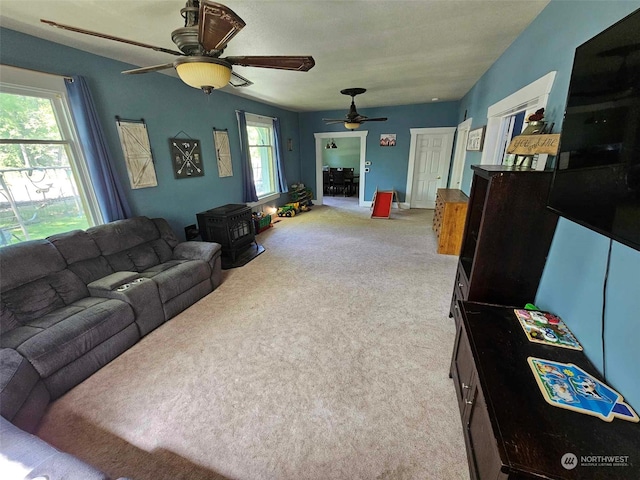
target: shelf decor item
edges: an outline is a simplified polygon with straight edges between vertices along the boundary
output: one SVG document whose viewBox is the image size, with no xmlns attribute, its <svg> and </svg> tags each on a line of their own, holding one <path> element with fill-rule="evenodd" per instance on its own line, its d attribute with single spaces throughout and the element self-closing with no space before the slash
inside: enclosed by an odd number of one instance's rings
<svg viewBox="0 0 640 480">
<path fill-rule="evenodd" d="M 476 129 L 470 131 L 468 136 L 466 150 L 469 151 L 482 151 L 483 148 L 486 126 L 483 126 Z"/>
</svg>

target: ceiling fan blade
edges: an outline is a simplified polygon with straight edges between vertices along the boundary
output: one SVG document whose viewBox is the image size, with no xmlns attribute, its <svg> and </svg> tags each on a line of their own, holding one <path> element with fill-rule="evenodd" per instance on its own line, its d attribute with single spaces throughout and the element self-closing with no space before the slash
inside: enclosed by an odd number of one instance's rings
<svg viewBox="0 0 640 480">
<path fill-rule="evenodd" d="M 231 56 L 224 59 L 234 65 L 254 67 L 268 68 L 306 72 L 314 66 L 315 62 L 312 56 Z"/>
<path fill-rule="evenodd" d="M 343 123 L 347 121 L 348 120 L 342 119 L 321 119 L 328 124 L 334 124 Z"/>
<path fill-rule="evenodd" d="M 174 55 L 178 55 L 183 56 L 182 52 L 177 51 L 142 43 L 114 36 L 92 31 L 57 23 L 52 21 L 41 19 L 41 22 L 49 25 L 53 27 L 69 31 L 88 35 L 132 45 L 150 49 L 157 51 Z"/>
<path fill-rule="evenodd" d="M 246 24 L 239 16 L 226 6 L 207 0 L 201 0 L 200 5 L 198 31 L 198 36 L 199 42 L 206 52 L 223 50 L 227 44 Z"/>
<path fill-rule="evenodd" d="M 254 84 L 252 82 L 244 77 L 232 71 L 231 74 L 231 78 L 229 84 L 234 87 L 246 87 Z"/>
<path fill-rule="evenodd" d="M 170 64 L 165 64 L 139 68 L 123 71 L 120 73 L 125 74 L 139 74 L 153 72 L 165 69 L 174 67 L 174 63 L 168 63 Z"/>
<path fill-rule="evenodd" d="M 385 117 L 379 117 L 377 118 L 366 118 L 361 120 L 360 123 L 362 123 L 372 121 L 386 121 L 389 119 Z"/>
</svg>

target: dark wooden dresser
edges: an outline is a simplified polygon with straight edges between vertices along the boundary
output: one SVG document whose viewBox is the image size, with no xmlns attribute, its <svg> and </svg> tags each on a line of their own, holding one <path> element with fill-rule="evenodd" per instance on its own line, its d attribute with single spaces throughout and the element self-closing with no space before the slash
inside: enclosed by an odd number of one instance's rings
<svg viewBox="0 0 640 480">
<path fill-rule="evenodd" d="M 451 316 L 459 300 L 468 300 L 523 307 L 527 302 L 534 302 L 538 286 L 559 217 L 546 208 L 548 193 L 552 178 L 552 171 L 538 171 L 527 168 L 487 165 L 471 166 L 474 173 L 467 211 L 465 226 L 451 305 Z"/>
<path fill-rule="evenodd" d="M 460 410 L 471 477 L 473 480 L 540 479 L 586 480 L 591 479 L 640 479 L 640 424 L 617 419 L 609 423 L 595 417 L 552 406 L 545 401 L 527 362 L 529 356 L 565 363 L 573 363 L 600 380 L 596 370 L 583 352 L 529 342 L 515 316 L 512 308 L 473 302 L 461 302 L 455 311 L 457 331 L 451 366 L 451 370 Z M 561 462 L 566 453 L 575 455 L 575 462 L 566 464 L 567 468 Z M 613 456 L 622 461 L 616 466 L 607 464 L 607 460 L 597 458 Z"/>
<path fill-rule="evenodd" d="M 462 241 L 467 210 L 468 197 L 460 190 L 456 189 L 437 189 L 433 221 L 433 229 L 437 238 L 437 253 L 442 254 L 459 255 Z"/>
</svg>

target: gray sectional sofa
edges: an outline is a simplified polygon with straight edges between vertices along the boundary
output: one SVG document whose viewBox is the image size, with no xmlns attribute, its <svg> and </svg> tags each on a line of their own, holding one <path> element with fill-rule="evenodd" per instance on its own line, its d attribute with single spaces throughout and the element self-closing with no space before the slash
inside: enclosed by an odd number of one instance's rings
<svg viewBox="0 0 640 480">
<path fill-rule="evenodd" d="M 136 217 L 91 228 L 85 231 L 79 230 L 0 248 L 0 414 L 7 420 L 26 431 L 33 431 L 44 413 L 47 405 L 122 353 L 151 331 L 218 287 L 221 282 L 221 246 L 215 243 L 201 242 L 179 242 L 165 220 Z M 1 452 L 5 449 L 5 421 L 0 424 Z"/>
</svg>

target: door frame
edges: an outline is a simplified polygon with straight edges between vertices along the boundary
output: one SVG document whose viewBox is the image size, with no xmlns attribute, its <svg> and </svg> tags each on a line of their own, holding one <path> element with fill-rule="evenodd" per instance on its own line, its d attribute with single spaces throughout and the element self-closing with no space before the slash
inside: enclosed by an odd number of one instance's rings
<svg viewBox="0 0 640 480">
<path fill-rule="evenodd" d="M 434 128 L 410 128 L 411 137 L 407 176 L 406 195 L 405 201 L 403 205 L 404 208 L 410 208 L 411 202 L 412 190 L 415 171 L 415 159 L 417 147 L 417 140 L 419 135 L 424 134 L 443 134 L 448 135 L 448 146 L 447 146 L 449 165 L 444 180 L 441 185 L 444 187 L 447 181 L 451 167 L 451 155 L 453 144 L 453 140 L 456 127 L 438 127 Z"/>
<path fill-rule="evenodd" d="M 454 155 L 450 178 L 448 184 L 448 188 L 460 189 L 464 173 L 464 167 L 466 160 L 466 146 L 470 129 L 471 131 L 472 121 L 471 117 L 458 125 L 457 130 L 457 135 Z"/>
<path fill-rule="evenodd" d="M 315 140 L 316 162 L 316 196 L 315 201 L 318 205 L 322 205 L 324 195 L 323 190 L 322 157 L 322 153 L 324 146 L 326 140 L 333 138 L 360 138 L 360 160 L 359 195 L 358 202 L 359 206 L 364 206 L 365 177 L 366 139 L 368 131 L 362 131 L 334 132 L 324 132 L 314 133 Z"/>
</svg>

